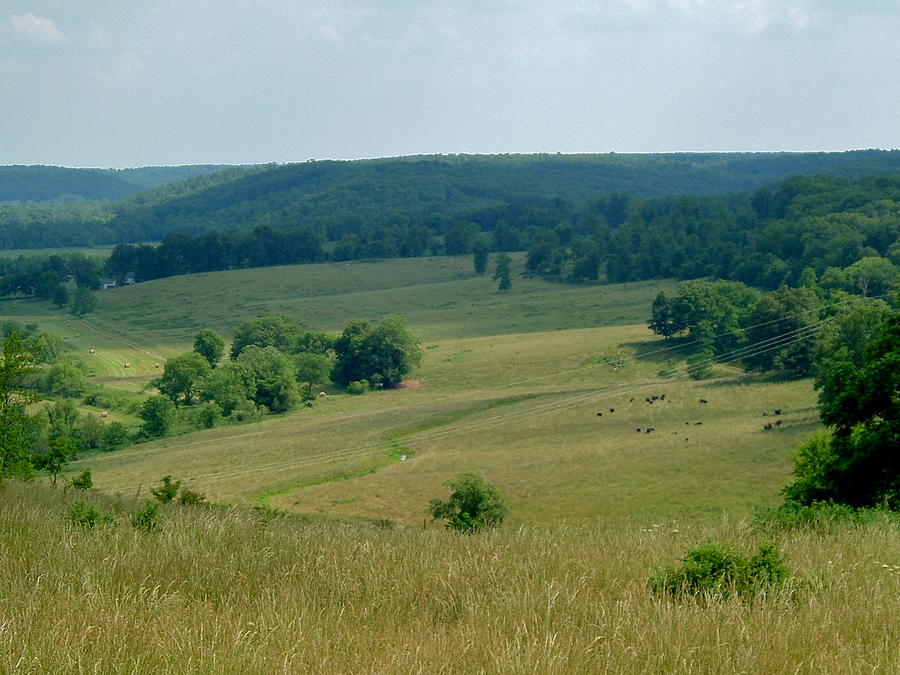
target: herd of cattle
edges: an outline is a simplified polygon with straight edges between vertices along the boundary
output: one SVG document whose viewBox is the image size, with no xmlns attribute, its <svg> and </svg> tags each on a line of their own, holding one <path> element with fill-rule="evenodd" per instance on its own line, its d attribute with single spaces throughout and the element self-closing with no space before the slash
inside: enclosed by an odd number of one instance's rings
<svg viewBox="0 0 900 675">
<path fill-rule="evenodd" d="M 644 401 L 651 405 L 657 402 L 666 402 L 671 400 L 666 398 L 666 394 L 647 396 Z M 768 422 L 763 425 L 763 431 L 772 430 L 782 425 L 782 419 L 777 419 L 772 422 Z M 785 412 L 781 409 L 776 409 L 772 412 L 766 411 L 761 412 L 763 417 L 772 416 L 780 416 Z M 639 433 L 652 433 L 656 431 L 656 427 L 651 426 L 645 427 L 638 427 L 634 430 Z M 684 424 L 698 426 L 703 424 L 703 421 L 685 421 Z M 698 399 L 699 404 L 708 404 L 708 400 L 701 398 Z M 612 407 L 608 409 L 608 414 L 614 414 L 617 410 Z M 629 403 L 634 403 L 636 399 L 633 397 L 629 399 Z M 604 412 L 597 412 L 595 416 L 603 416 Z M 672 434 L 677 434 L 677 431 L 673 431 Z M 690 440 L 686 437 L 685 440 Z"/>
</svg>

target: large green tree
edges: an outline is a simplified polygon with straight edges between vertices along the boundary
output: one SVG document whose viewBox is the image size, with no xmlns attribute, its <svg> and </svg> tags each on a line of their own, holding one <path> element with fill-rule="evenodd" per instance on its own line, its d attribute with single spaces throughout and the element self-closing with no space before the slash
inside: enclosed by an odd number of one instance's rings
<svg viewBox="0 0 900 675">
<path fill-rule="evenodd" d="M 500 252 L 495 257 L 495 270 L 493 280 L 499 280 L 498 289 L 502 291 L 507 291 L 512 287 L 510 267 L 511 259 L 509 255 L 504 252 Z"/>
<path fill-rule="evenodd" d="M 747 334 L 751 349 L 745 360 L 749 368 L 761 370 L 785 370 L 797 375 L 806 375 L 810 371 L 813 347 L 815 342 L 815 328 L 820 316 L 820 301 L 813 289 L 807 288 L 789 288 L 784 286 L 775 291 L 762 295 L 747 318 L 748 327 Z"/>
<path fill-rule="evenodd" d="M 418 338 L 409 331 L 402 317 L 388 317 L 374 325 L 364 321 L 354 321 L 348 324 L 335 342 L 336 361 L 332 373 L 332 380 L 343 387 L 354 381 L 366 380 L 375 387 L 379 385 L 389 388 L 397 387 L 407 373 L 420 362 L 422 354 Z"/>
<path fill-rule="evenodd" d="M 430 503 L 429 510 L 435 520 L 446 520 L 446 527 L 470 534 L 485 528 L 499 526 L 505 518 L 508 512 L 504 497 L 496 487 L 485 482 L 481 476 L 471 473 L 463 473 L 445 484 L 453 491 L 447 500 L 433 499 Z"/>
<path fill-rule="evenodd" d="M 300 401 L 299 391 L 293 363 L 290 357 L 273 346 L 261 347 L 251 345 L 244 348 L 236 363 L 245 367 L 252 377 L 252 400 L 258 405 L 264 406 L 273 413 L 285 412 L 296 408 Z"/>
<path fill-rule="evenodd" d="M 223 338 L 215 331 L 211 329 L 202 329 L 195 337 L 193 350 L 205 358 L 214 369 L 224 354 L 225 343 Z"/>
<path fill-rule="evenodd" d="M 323 355 L 305 352 L 295 355 L 293 358 L 297 382 L 306 385 L 306 389 L 304 393 L 304 399 L 309 400 L 313 399 L 312 390 L 315 385 L 323 383 L 328 380 L 333 365 L 331 360 Z"/>
<path fill-rule="evenodd" d="M 823 422 L 831 428 L 832 436 L 818 435 L 802 446 L 798 451 L 794 482 L 784 489 L 788 500 L 806 504 L 821 500 L 829 500 L 859 507 L 883 505 L 896 510 L 900 508 L 900 385 L 900 314 L 894 312 L 885 321 L 878 335 L 866 347 L 860 366 L 851 360 L 829 364 L 828 371 L 820 374 L 822 392 L 820 414 Z"/>
<path fill-rule="evenodd" d="M 0 478 L 7 476 L 26 476 L 31 473 L 33 436 L 36 426 L 35 420 L 26 413 L 26 405 L 39 399 L 35 392 L 24 389 L 21 384 L 23 378 L 34 371 L 36 357 L 26 349 L 24 340 L 18 333 L 12 332 L 3 339 L 3 352 L 0 364 Z"/>
<path fill-rule="evenodd" d="M 170 359 L 164 364 L 164 371 L 161 377 L 154 381 L 161 394 L 170 398 L 176 405 L 181 404 L 190 405 L 193 401 L 200 382 L 211 371 L 211 366 L 204 356 L 196 352 L 189 352 Z"/>
<path fill-rule="evenodd" d="M 76 289 L 70 303 L 70 313 L 77 318 L 81 318 L 90 313 L 95 311 L 98 304 L 95 293 L 90 290 L 86 287 L 80 287 Z"/>
<path fill-rule="evenodd" d="M 198 386 L 202 400 L 215 402 L 221 407 L 224 415 L 229 415 L 236 409 L 243 408 L 254 399 L 256 391 L 255 378 L 251 369 L 247 364 L 230 362 L 211 372 Z"/>
<path fill-rule="evenodd" d="M 169 397 L 162 395 L 156 395 L 148 398 L 142 405 L 138 414 L 143 421 L 140 430 L 141 435 L 147 438 L 157 438 L 171 434 L 177 420 L 177 410 L 175 405 Z"/>
<path fill-rule="evenodd" d="M 295 350 L 295 346 L 302 336 L 303 331 L 297 324 L 285 316 L 271 315 L 261 315 L 240 324 L 235 331 L 231 352 L 231 359 L 236 360 L 243 350 L 250 345 L 261 347 L 274 347 L 284 352 L 288 353 Z"/>
</svg>

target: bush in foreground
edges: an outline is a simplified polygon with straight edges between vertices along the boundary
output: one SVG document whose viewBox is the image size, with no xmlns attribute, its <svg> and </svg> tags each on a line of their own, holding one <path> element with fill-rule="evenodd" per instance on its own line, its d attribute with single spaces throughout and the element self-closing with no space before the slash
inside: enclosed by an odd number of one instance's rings
<svg viewBox="0 0 900 675">
<path fill-rule="evenodd" d="M 98 526 L 108 525 L 114 523 L 114 516 L 101 512 L 96 507 L 88 505 L 82 501 L 76 501 L 71 505 L 68 516 L 68 520 L 70 523 L 91 529 Z"/>
<path fill-rule="evenodd" d="M 445 484 L 453 491 L 447 501 L 436 499 L 431 501 L 429 509 L 435 520 L 447 520 L 446 527 L 470 534 L 487 527 L 497 527 L 509 513 L 502 493 L 493 486 L 485 483 L 481 476 L 471 473 L 463 473 Z"/>
<path fill-rule="evenodd" d="M 772 545 L 763 545 L 756 554 L 749 558 L 727 548 L 714 543 L 709 543 L 690 549 L 683 559 L 683 565 L 659 571 L 650 578 L 649 585 L 652 591 L 657 594 L 666 593 L 677 596 L 687 595 L 692 596 L 717 595 L 727 599 L 733 592 L 743 598 L 751 597 L 761 589 L 782 584 L 788 578 L 789 572 L 778 550 Z"/>
</svg>

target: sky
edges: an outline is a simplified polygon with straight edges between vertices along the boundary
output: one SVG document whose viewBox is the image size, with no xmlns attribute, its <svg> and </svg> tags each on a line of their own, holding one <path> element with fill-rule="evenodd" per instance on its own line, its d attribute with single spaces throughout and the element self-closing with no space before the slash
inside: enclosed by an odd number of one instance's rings
<svg viewBox="0 0 900 675">
<path fill-rule="evenodd" d="M 900 0 L 196 0 L 0 0 L 0 163 L 109 167 L 211 163 L 242 164 L 441 153 L 743 151 L 818 151 L 900 147 Z"/>
</svg>

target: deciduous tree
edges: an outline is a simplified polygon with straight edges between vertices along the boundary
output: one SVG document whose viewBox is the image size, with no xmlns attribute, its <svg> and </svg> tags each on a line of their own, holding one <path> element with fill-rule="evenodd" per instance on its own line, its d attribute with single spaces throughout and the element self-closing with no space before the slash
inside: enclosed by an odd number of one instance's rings
<svg viewBox="0 0 900 675">
<path fill-rule="evenodd" d="M 446 520 L 446 527 L 470 534 L 477 532 L 486 527 L 495 527 L 500 525 L 508 513 L 504 497 L 496 487 L 486 483 L 482 477 L 473 473 L 464 473 L 445 483 L 452 491 L 447 501 L 432 499 L 429 508 L 434 520 Z"/>
</svg>

